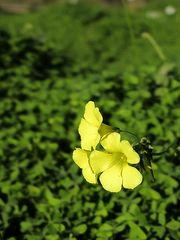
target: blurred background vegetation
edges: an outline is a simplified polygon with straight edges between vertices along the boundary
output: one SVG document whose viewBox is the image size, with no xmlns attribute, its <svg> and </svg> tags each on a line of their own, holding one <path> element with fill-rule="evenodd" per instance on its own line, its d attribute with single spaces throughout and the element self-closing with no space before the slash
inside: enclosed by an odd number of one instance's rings
<svg viewBox="0 0 180 240">
<path fill-rule="evenodd" d="M 28 0 L 24 1 L 0 0 L 0 126 L 0 239 L 6 240 L 69 240 L 90 239 L 105 240 L 128 239 L 133 240 L 154 239 L 180 240 L 179 182 L 180 170 L 179 164 L 180 140 L 180 71 L 180 31 L 180 0 L 166 0 L 92 1 L 70 0 L 58 1 Z M 155 152 L 167 150 L 164 154 L 153 157 L 153 167 L 156 181 L 152 183 L 144 173 L 144 182 L 134 190 L 124 190 L 117 194 L 106 192 L 99 186 L 88 184 L 83 178 L 79 169 L 72 160 L 72 151 L 79 145 L 78 126 L 83 113 L 85 104 L 92 99 L 100 109 L 106 123 L 134 133 L 139 137 L 147 136 L 151 141 Z"/>
</svg>

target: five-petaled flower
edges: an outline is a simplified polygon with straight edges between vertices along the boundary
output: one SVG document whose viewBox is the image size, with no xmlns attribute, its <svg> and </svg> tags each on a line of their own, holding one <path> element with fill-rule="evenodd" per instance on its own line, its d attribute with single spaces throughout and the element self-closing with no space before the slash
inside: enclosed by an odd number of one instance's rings
<svg viewBox="0 0 180 240">
<path fill-rule="evenodd" d="M 137 186 L 142 183 L 142 175 L 136 168 L 131 166 L 130 164 L 139 164 L 140 158 L 138 154 L 133 148 L 127 140 L 120 141 L 120 134 L 114 131 L 111 127 L 107 125 L 102 123 L 103 119 L 101 114 L 98 109 L 92 101 L 89 101 L 86 105 L 85 109 L 84 118 L 82 118 L 79 128 L 79 132 L 81 139 L 81 148 L 76 148 L 73 153 L 73 159 L 76 164 L 82 169 L 82 173 L 85 179 L 90 183 L 95 184 L 98 182 L 98 178 L 104 189 L 111 192 L 119 192 L 122 187 L 129 189 L 133 189 Z M 103 149 L 102 151 L 96 150 L 97 144 L 100 144 Z"/>
<path fill-rule="evenodd" d="M 105 150 L 104 152 L 95 150 L 90 154 L 90 158 L 89 162 L 92 169 L 95 174 L 96 175 L 100 174 L 99 179 L 104 189 L 111 192 L 119 192 L 122 187 L 129 189 L 133 189 L 137 186 L 142 183 L 142 176 L 140 172 L 136 168 L 129 165 L 130 164 L 137 164 L 140 160 L 139 156 L 136 151 L 135 151 L 127 140 L 120 141 L 120 134 L 115 132 L 107 135 L 101 142 L 101 144 Z"/>
</svg>

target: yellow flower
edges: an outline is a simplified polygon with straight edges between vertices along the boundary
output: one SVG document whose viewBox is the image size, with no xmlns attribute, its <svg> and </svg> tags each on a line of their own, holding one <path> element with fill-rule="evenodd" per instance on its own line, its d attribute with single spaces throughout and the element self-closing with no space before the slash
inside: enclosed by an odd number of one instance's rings
<svg viewBox="0 0 180 240">
<path fill-rule="evenodd" d="M 81 148 L 85 150 L 89 150 L 89 151 L 96 148 L 97 144 L 99 143 L 102 136 L 110 132 L 112 132 L 112 128 L 109 126 L 102 123 L 103 119 L 103 118 L 99 110 L 99 108 L 95 107 L 95 105 L 93 101 L 89 101 L 86 105 L 85 108 L 84 118 L 81 119 L 80 125 L 78 130 L 81 138 Z"/>
<path fill-rule="evenodd" d="M 88 157 L 90 153 L 90 151 L 82 150 L 84 149 L 77 148 L 77 149 L 73 151 L 73 159 L 76 164 L 82 169 L 82 173 L 87 182 L 94 184 L 98 183 L 97 182 L 97 178 L 95 174 L 93 172 L 89 164 L 89 157 Z"/>
<path fill-rule="evenodd" d="M 98 131 L 102 123 L 103 119 L 101 113 L 100 113 L 98 108 L 96 107 L 95 106 L 94 102 L 90 101 L 86 104 L 85 109 L 84 118 L 81 119 L 81 122 L 79 128 L 79 132 L 81 139 L 81 145 L 82 149 L 89 150 L 96 147 L 100 140 L 100 135 Z"/>
<path fill-rule="evenodd" d="M 85 107 L 85 111 L 84 116 L 81 120 L 79 128 L 79 132 L 81 139 L 81 148 L 78 148 L 73 151 L 73 159 L 76 164 L 82 169 L 82 173 L 87 182 L 94 184 L 96 184 L 98 177 L 104 189 L 111 192 L 119 192 L 123 186 L 125 188 L 132 189 L 139 185 L 142 181 L 142 175 L 136 168 L 131 166 L 130 164 L 135 164 L 139 163 L 140 159 L 139 155 L 137 154 L 128 141 L 124 140 L 120 141 L 120 134 L 116 132 L 109 126 L 102 123 L 103 119 L 101 114 L 99 110 L 95 105 L 93 101 L 89 101 Z M 95 150 L 99 142 L 105 150 L 103 151 Z"/>
<path fill-rule="evenodd" d="M 142 183 L 142 176 L 140 172 L 136 168 L 129 165 L 130 164 L 135 164 L 139 163 L 140 159 L 138 154 L 134 150 L 128 141 L 124 140 L 120 141 L 120 134 L 118 133 L 114 132 L 107 135 L 102 139 L 101 144 L 106 151 L 105 152 L 94 150 L 90 155 L 90 165 L 95 175 L 100 175 L 99 179 L 104 189 L 111 192 L 119 192 L 122 187 L 129 189 L 133 189 L 137 186 Z"/>
</svg>

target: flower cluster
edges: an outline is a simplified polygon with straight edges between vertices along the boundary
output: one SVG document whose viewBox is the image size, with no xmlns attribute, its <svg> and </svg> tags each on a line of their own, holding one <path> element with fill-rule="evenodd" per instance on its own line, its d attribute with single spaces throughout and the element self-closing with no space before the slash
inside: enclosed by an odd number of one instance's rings
<svg viewBox="0 0 180 240">
<path fill-rule="evenodd" d="M 109 126 L 103 123 L 103 118 L 99 110 L 91 100 L 85 105 L 85 111 L 84 116 L 81 120 L 79 128 L 79 132 L 81 139 L 81 148 L 76 148 L 73 153 L 73 159 L 76 164 L 82 169 L 82 173 L 87 182 L 94 184 L 98 183 L 98 179 L 105 190 L 112 192 L 119 192 L 122 187 L 129 189 L 133 189 L 137 186 L 142 183 L 142 174 L 135 168 L 130 165 L 139 163 L 140 159 L 139 155 L 133 148 L 127 140 L 121 140 L 120 134 L 116 132 Z M 100 144 L 102 150 L 98 150 L 97 148 Z"/>
</svg>

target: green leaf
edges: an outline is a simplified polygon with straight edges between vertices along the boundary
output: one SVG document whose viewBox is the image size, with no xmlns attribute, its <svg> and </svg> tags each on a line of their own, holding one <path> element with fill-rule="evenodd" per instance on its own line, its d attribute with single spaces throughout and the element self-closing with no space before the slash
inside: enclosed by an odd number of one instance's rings
<svg viewBox="0 0 180 240">
<path fill-rule="evenodd" d="M 23 232 L 30 231 L 31 230 L 33 225 L 32 224 L 30 221 L 24 221 L 22 222 L 21 223 L 21 231 Z"/>
<path fill-rule="evenodd" d="M 164 234 L 166 229 L 164 228 L 166 227 L 160 226 L 154 226 L 153 225 L 152 230 L 156 232 L 158 237 L 162 239 L 162 238 Z"/>
<path fill-rule="evenodd" d="M 179 229 L 180 229 L 180 221 L 177 221 L 173 219 L 174 220 L 172 220 L 166 224 L 166 227 L 170 229 L 170 230 L 174 230 L 175 231 Z"/>
<path fill-rule="evenodd" d="M 130 227 L 130 239 L 132 240 L 136 239 L 143 240 L 147 239 L 147 237 L 143 230 L 136 224 L 132 222 L 129 222 L 128 224 Z"/>
<path fill-rule="evenodd" d="M 104 237 L 105 236 L 110 238 L 111 237 L 113 233 L 113 229 L 112 225 L 108 224 L 109 223 L 106 223 L 102 224 L 98 230 L 97 235 L 99 237 Z"/>
<path fill-rule="evenodd" d="M 50 235 L 46 235 L 45 238 L 47 240 L 59 240 L 59 235 L 55 234 L 48 234 Z"/>
<path fill-rule="evenodd" d="M 65 225 L 64 224 L 60 224 L 59 227 L 59 232 L 64 232 L 65 230 Z"/>
<path fill-rule="evenodd" d="M 161 195 L 156 191 L 150 188 L 143 188 L 140 190 L 140 194 L 146 198 L 148 199 L 152 199 L 157 200 L 161 199 Z"/>
<path fill-rule="evenodd" d="M 158 216 L 158 220 L 161 225 L 165 225 L 166 221 L 166 219 L 165 212 L 163 213 L 159 213 Z"/>
<path fill-rule="evenodd" d="M 28 190 L 30 195 L 35 196 L 39 196 L 41 192 L 41 189 L 38 187 L 32 185 L 28 185 Z"/>
<path fill-rule="evenodd" d="M 87 229 L 87 225 L 85 224 L 80 224 L 80 225 L 73 227 L 73 232 L 77 234 L 84 234 L 85 233 Z"/>
<path fill-rule="evenodd" d="M 53 195 L 51 191 L 47 188 L 45 190 L 45 196 L 49 204 L 53 206 L 60 206 L 62 202 L 60 199 L 53 197 Z"/>
</svg>

